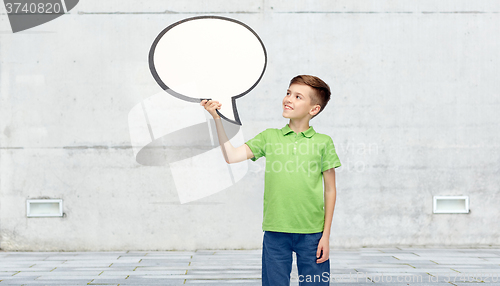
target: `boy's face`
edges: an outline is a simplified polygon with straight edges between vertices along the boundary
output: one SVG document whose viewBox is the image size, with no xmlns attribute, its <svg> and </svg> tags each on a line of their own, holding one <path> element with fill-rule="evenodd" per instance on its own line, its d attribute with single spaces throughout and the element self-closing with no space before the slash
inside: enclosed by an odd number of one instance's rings
<svg viewBox="0 0 500 286">
<path fill-rule="evenodd" d="M 283 117 L 293 119 L 302 119 L 310 115 L 311 117 L 319 112 L 320 106 L 311 104 L 311 94 L 315 92 L 314 89 L 307 85 L 301 84 L 292 84 L 288 89 L 286 95 L 283 100 L 282 104 L 283 112 Z"/>
</svg>

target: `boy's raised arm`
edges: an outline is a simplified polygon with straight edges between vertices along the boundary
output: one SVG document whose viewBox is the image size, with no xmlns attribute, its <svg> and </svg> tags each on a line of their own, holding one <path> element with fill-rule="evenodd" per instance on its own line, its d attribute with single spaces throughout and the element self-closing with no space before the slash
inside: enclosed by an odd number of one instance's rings
<svg viewBox="0 0 500 286">
<path fill-rule="evenodd" d="M 226 163 L 235 163 L 243 161 L 250 158 L 254 157 L 254 156 L 250 148 L 245 144 L 241 146 L 236 148 L 232 145 L 227 136 L 223 127 L 221 119 L 219 115 L 217 114 L 216 109 L 220 109 L 221 105 L 219 102 L 210 100 L 211 101 L 203 100 L 199 103 L 213 116 L 217 130 L 218 138 Z"/>
</svg>

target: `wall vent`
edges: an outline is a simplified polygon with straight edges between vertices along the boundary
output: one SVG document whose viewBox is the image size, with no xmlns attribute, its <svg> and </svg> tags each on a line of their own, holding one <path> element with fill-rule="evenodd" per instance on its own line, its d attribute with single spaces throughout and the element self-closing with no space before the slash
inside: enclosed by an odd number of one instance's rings
<svg viewBox="0 0 500 286">
<path fill-rule="evenodd" d="M 433 196 L 433 213 L 469 213 L 469 196 Z"/>
<path fill-rule="evenodd" d="M 63 212 L 62 199 L 27 199 L 27 217 L 63 217 Z"/>
</svg>

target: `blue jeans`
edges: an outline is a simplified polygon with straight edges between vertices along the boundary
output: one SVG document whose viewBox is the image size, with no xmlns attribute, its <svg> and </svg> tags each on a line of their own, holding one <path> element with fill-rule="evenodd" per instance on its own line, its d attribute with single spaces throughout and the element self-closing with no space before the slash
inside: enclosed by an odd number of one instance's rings
<svg viewBox="0 0 500 286">
<path fill-rule="evenodd" d="M 322 236 L 322 232 L 309 234 L 289 233 L 265 231 L 263 240 L 262 261 L 262 286 L 289 286 L 293 259 L 292 252 L 296 252 L 299 285 L 329 285 L 330 279 L 330 261 L 328 260 L 319 264 L 316 263 L 317 258 L 316 256 L 318 244 Z"/>
</svg>

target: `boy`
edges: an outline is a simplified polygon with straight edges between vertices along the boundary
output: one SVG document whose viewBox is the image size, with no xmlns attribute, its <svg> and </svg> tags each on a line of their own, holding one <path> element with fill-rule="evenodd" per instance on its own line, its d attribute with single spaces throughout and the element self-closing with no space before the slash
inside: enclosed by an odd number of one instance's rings
<svg viewBox="0 0 500 286">
<path fill-rule="evenodd" d="M 292 263 L 292 252 L 296 252 L 299 285 L 328 285 L 330 280 L 329 239 L 336 197 L 335 176 L 335 168 L 341 165 L 332 140 L 329 136 L 315 132 L 309 121 L 323 110 L 330 98 L 330 90 L 328 85 L 316 76 L 300 75 L 293 78 L 282 102 L 283 116 L 289 119 L 289 123 L 281 129 L 268 128 L 238 148 L 233 147 L 226 135 L 219 116 L 215 110 L 221 107 L 220 102 L 203 100 L 201 104 L 214 118 L 223 155 L 227 163 L 234 163 L 249 159 L 254 161 L 263 156 L 266 157 L 263 228 L 264 233 L 262 256 L 262 285 L 277 286 L 284 285 L 289 286 Z"/>
</svg>

